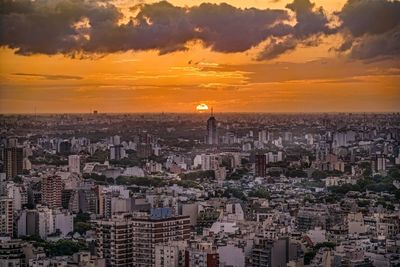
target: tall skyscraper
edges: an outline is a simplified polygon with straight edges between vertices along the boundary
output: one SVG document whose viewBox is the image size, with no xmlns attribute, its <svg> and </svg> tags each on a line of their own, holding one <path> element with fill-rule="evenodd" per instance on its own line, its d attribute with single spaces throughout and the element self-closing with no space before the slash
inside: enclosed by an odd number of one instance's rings
<svg viewBox="0 0 400 267">
<path fill-rule="evenodd" d="M 211 115 L 209 119 L 207 121 L 207 130 L 206 143 L 209 145 L 217 145 L 218 143 L 217 123 L 217 122 L 213 114 L 213 110 L 211 107 Z"/>
<path fill-rule="evenodd" d="M 10 148 L 5 148 L 4 153 L 4 167 L 7 179 L 11 179 L 16 176 L 22 174 L 23 170 L 23 150 L 22 148 L 14 147 L 8 147 Z"/>
<path fill-rule="evenodd" d="M 266 155 L 264 154 L 260 155 L 256 155 L 255 160 L 255 175 L 258 177 L 265 177 L 266 175 Z"/>
<path fill-rule="evenodd" d="M 44 177 L 42 180 L 42 203 L 48 206 L 49 208 L 62 207 L 62 196 L 63 184 L 62 180 L 60 176 L 47 176 L 49 177 Z"/>
<path fill-rule="evenodd" d="M 80 156 L 78 155 L 70 155 L 68 158 L 69 171 L 72 172 L 76 173 L 80 173 Z"/>
</svg>

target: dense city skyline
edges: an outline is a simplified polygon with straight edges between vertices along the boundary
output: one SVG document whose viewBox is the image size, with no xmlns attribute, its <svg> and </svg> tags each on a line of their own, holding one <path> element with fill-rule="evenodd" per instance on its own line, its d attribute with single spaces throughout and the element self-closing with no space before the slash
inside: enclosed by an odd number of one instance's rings
<svg viewBox="0 0 400 267">
<path fill-rule="evenodd" d="M 189 4 L 180 0 L 166 2 L 150 1 L 133 2 L 125 0 L 80 2 L 71 0 L 7 1 L 2 1 L 0 47 L 0 113 L 87 113 L 96 110 L 103 113 L 168 112 L 194 112 L 197 105 L 204 103 L 222 112 L 398 112 L 400 99 L 399 87 L 400 81 L 399 49 L 400 1 L 349 0 L 325 1 L 296 0 L 292 1 L 193 1 Z"/>
<path fill-rule="evenodd" d="M 0 122 L 0 265 L 19 267 L 67 266 L 118 267 L 144 266 L 195 267 L 379 267 L 400 266 L 400 113 L 384 114 L 315 114 L 213 113 L 209 114 L 103 114 L 2 115 Z"/>
</svg>

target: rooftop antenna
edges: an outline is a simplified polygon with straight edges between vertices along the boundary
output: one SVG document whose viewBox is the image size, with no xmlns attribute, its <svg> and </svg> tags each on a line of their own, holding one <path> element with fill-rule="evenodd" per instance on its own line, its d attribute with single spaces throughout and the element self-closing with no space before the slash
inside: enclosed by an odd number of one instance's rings
<svg viewBox="0 0 400 267">
<path fill-rule="evenodd" d="M 213 116 L 213 107 L 211 107 L 211 116 Z"/>
</svg>

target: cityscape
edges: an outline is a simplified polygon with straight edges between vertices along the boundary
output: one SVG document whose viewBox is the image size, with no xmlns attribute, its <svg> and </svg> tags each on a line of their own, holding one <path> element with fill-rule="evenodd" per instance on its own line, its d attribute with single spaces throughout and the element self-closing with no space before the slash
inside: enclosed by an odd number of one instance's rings
<svg viewBox="0 0 400 267">
<path fill-rule="evenodd" d="M 400 0 L 40 0 L 0 0 L 0 267 L 400 267 Z"/>
<path fill-rule="evenodd" d="M 1 176 L 1 228 L 0 259 L 8 266 L 170 266 L 395 266 L 399 264 L 400 154 L 400 114 L 252 114 L 205 113 L 189 114 L 94 114 L 58 115 L 5 115 L 1 117 L 3 161 L 3 172 Z"/>
</svg>

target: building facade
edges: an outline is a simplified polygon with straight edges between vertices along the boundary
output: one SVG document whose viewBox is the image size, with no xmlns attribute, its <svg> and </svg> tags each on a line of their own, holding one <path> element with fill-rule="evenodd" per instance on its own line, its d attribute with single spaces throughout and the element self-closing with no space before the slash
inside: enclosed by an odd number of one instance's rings
<svg viewBox="0 0 400 267">
<path fill-rule="evenodd" d="M 97 256 L 105 258 L 107 262 L 107 266 L 155 266 L 156 258 L 156 244 L 166 244 L 171 241 L 187 240 L 190 236 L 190 218 L 187 216 L 172 216 L 164 217 L 150 216 L 146 214 L 141 214 L 126 214 L 103 220 L 96 220 L 96 248 Z"/>
<path fill-rule="evenodd" d="M 42 203 L 46 205 L 50 208 L 62 207 L 62 196 L 63 184 L 62 180 L 60 176 L 49 176 L 47 177 L 43 177 L 42 182 Z"/>
<path fill-rule="evenodd" d="M 11 179 L 14 177 L 23 173 L 23 149 L 18 147 L 10 147 L 4 149 L 4 167 L 7 179 Z"/>
</svg>

